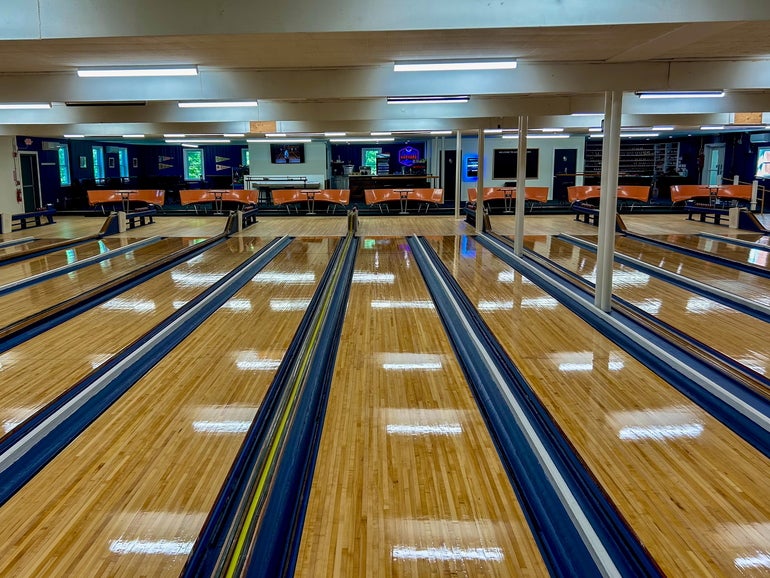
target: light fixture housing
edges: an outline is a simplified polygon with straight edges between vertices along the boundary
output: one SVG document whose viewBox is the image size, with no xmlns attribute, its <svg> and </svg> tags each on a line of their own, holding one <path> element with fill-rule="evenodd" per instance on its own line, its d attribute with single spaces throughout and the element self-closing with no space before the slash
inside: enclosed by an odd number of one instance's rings
<svg viewBox="0 0 770 578">
<path fill-rule="evenodd" d="M 640 99 L 665 99 L 688 98 L 721 98 L 725 96 L 725 90 L 704 90 L 702 91 L 639 91 L 635 93 Z"/>
<path fill-rule="evenodd" d="M 287 136 L 287 134 L 285 133 L 266 133 L 265 136 L 269 138 L 282 138 Z"/>
<path fill-rule="evenodd" d="M 726 126 L 722 125 L 705 125 L 700 127 L 700 130 L 724 130 Z"/>
<path fill-rule="evenodd" d="M 394 72 L 400 72 L 454 71 L 481 70 L 508 70 L 517 68 L 517 59 L 509 58 L 489 58 L 487 59 L 468 59 L 446 60 L 402 61 L 398 61 L 394 63 Z"/>
<path fill-rule="evenodd" d="M 387 104 L 443 104 L 468 103 L 470 99 L 470 95 L 444 95 L 442 96 L 420 96 L 398 97 L 387 97 Z"/>
<path fill-rule="evenodd" d="M 636 133 L 620 133 L 620 138 L 651 138 L 658 137 L 660 133 L 652 132 L 638 132 Z M 604 133 L 593 133 L 589 135 L 592 138 L 602 138 L 605 136 Z"/>
<path fill-rule="evenodd" d="M 444 135 L 449 135 L 453 134 L 453 131 L 449 130 L 437 130 L 433 131 L 429 131 L 431 132 L 429 134 L 437 136 Z"/>
<path fill-rule="evenodd" d="M 259 103 L 255 100 L 249 101 L 200 101 L 178 102 L 178 108 L 228 108 L 251 107 L 257 107 Z"/>
<path fill-rule="evenodd" d="M 390 136 L 393 134 L 390 132 L 370 132 L 370 135 L 374 137 L 385 136 Z"/>
<path fill-rule="evenodd" d="M 347 132 L 325 132 L 324 135 L 326 137 L 341 137 L 346 136 Z"/>
<path fill-rule="evenodd" d="M 180 144 L 184 143 L 197 144 L 227 144 L 231 142 L 229 139 L 209 138 L 187 138 L 185 139 L 165 139 L 165 142 L 169 144 Z"/>
<path fill-rule="evenodd" d="M 77 69 L 77 75 L 84 78 L 147 77 L 195 76 L 199 75 L 197 66 L 143 66 L 141 67 L 102 67 Z"/>
<path fill-rule="evenodd" d="M 392 142 L 396 139 L 393 137 L 351 137 L 347 138 L 343 137 L 341 138 L 331 138 L 329 142 L 336 143 L 353 143 L 376 142 Z"/>
<path fill-rule="evenodd" d="M 225 133 L 224 132 L 223 137 L 228 138 L 241 138 L 245 137 L 245 133 Z"/>
<path fill-rule="evenodd" d="M 309 138 L 290 138 L 286 139 L 270 138 L 255 138 L 253 139 L 247 139 L 247 143 L 263 143 L 286 144 L 293 144 L 308 143 L 313 141 Z"/>
<path fill-rule="evenodd" d="M 85 135 L 79 134 L 64 134 L 63 137 L 64 138 L 72 139 L 85 138 Z"/>
<path fill-rule="evenodd" d="M 528 133 L 526 137 L 528 139 L 563 139 L 570 138 L 571 134 L 554 134 Z M 518 139 L 518 134 L 510 134 L 501 136 L 504 139 Z"/>
<path fill-rule="evenodd" d="M 51 103 L 0 103 L 0 110 L 32 110 L 51 109 L 52 106 Z"/>
<path fill-rule="evenodd" d="M 121 138 L 127 138 L 140 139 L 145 138 L 145 135 L 143 134 L 125 134 L 121 136 L 123 137 Z"/>
</svg>

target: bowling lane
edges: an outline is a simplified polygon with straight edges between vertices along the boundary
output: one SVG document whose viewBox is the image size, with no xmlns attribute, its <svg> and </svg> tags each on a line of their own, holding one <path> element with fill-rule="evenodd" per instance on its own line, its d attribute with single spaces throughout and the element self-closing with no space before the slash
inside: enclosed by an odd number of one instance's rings
<svg viewBox="0 0 770 578">
<path fill-rule="evenodd" d="M 770 353 L 767 347 L 767 323 L 703 297 L 631 268 L 615 263 L 613 277 L 613 293 L 669 324 L 763 375 L 770 375 Z M 594 252 L 579 248 L 558 238 L 553 238 L 548 246 L 536 244 L 536 249 L 559 264 L 577 273 L 585 279 L 595 283 L 596 269 L 596 256 Z"/>
<path fill-rule="evenodd" d="M 336 576 L 543 576 L 548 574 L 488 432 L 449 343 L 423 280 L 403 238 L 364 239 L 357 259 L 353 284 L 335 369 L 295 574 L 297 578 Z"/>
<path fill-rule="evenodd" d="M 770 483 L 767 474 L 770 461 L 704 411 L 533 284 L 470 239 L 455 248 L 445 242 L 441 256 L 490 327 L 580 456 L 667 576 L 765 576 L 768 568 L 761 563 L 770 555 L 770 503 L 767 499 Z"/>
<path fill-rule="evenodd" d="M 232 299 L 253 304 L 251 308 L 221 308 L 148 373 L 43 470 L 0 509 L 0 576 L 178 576 L 243 440 L 245 431 L 256 413 L 278 365 L 291 340 L 338 239 L 297 239 Z"/>
<path fill-rule="evenodd" d="M 3 257 L 27 251 L 40 249 L 48 245 L 62 241 L 63 239 L 50 238 L 48 239 L 37 239 L 28 242 L 12 245 L 5 247 L 0 247 L 0 257 Z M 6 237 L 0 236 L 0 242 L 12 241 L 14 237 Z M 26 234 L 20 238 L 33 236 L 34 235 Z"/>
<path fill-rule="evenodd" d="M 80 260 L 113 250 L 137 241 L 139 239 L 129 239 L 105 238 L 105 239 L 86 243 L 19 262 L 0 266 L 0 284 L 9 283 L 74 263 Z"/>
<path fill-rule="evenodd" d="M 755 249 L 729 243 L 696 235 L 679 235 L 653 236 L 650 237 L 673 243 L 686 248 L 699 250 L 742 263 L 754 265 L 765 270 L 769 268 L 770 252 L 760 249 Z"/>
<path fill-rule="evenodd" d="M 58 276 L 0 297 L 0 328 L 87 291 L 151 262 L 161 258 L 190 244 L 193 240 L 184 238 L 168 238 L 148 246 L 143 247 L 88 266 L 62 276 Z"/>
<path fill-rule="evenodd" d="M 5 434 L 123 348 L 131 343 L 215 282 L 255 252 L 270 239 L 232 239 L 207 251 L 84 313 L 59 325 L 12 349 L 0 354 L 0 423 Z M 230 300 L 225 307 L 247 311 L 254 305 L 249 301 Z"/>
</svg>

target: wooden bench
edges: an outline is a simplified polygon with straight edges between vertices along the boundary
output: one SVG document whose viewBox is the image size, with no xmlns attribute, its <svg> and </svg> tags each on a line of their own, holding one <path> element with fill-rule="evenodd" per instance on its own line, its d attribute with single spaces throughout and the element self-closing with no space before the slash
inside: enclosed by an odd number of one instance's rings
<svg viewBox="0 0 770 578">
<path fill-rule="evenodd" d="M 131 229 L 148 224 L 154 223 L 154 217 L 157 213 L 157 211 L 154 207 L 148 209 L 126 213 L 126 223 L 129 229 Z"/>
<path fill-rule="evenodd" d="M 39 226 L 47 224 L 52 224 L 55 222 L 53 217 L 56 211 L 51 207 L 48 208 L 24 213 L 14 214 L 11 215 L 11 226 L 13 230 L 13 224 L 18 223 L 19 227 L 17 230 L 26 229 L 32 226 Z M 0 233 L 3 233 L 7 231 L 2 231 L 2 226 L 0 222 Z"/>
</svg>

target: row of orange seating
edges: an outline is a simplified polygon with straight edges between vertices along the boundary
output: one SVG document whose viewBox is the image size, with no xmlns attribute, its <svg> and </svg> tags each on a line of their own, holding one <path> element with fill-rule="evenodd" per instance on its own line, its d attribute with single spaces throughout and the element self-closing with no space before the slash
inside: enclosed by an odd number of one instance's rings
<svg viewBox="0 0 770 578">
<path fill-rule="evenodd" d="M 256 204 L 258 199 L 258 191 L 245 189 L 189 189 L 185 190 L 180 190 L 181 205 L 205 203 L 211 203 L 215 204 L 224 202 L 237 203 L 245 205 Z"/>
<path fill-rule="evenodd" d="M 274 205 L 286 205 L 288 210 L 289 205 L 307 202 L 324 202 L 336 207 L 338 205 L 345 207 L 350 203 L 350 189 L 277 189 L 272 191 L 272 200 Z"/>
<path fill-rule="evenodd" d="M 674 185 L 670 187 L 671 195 L 671 199 L 673 203 L 682 202 L 689 200 L 712 198 L 715 197 L 720 200 L 737 200 L 750 202 L 752 194 L 752 185 L 724 185 L 718 186 L 696 185 Z"/>
<path fill-rule="evenodd" d="M 420 207 L 425 207 L 427 213 L 427 208 L 431 205 L 437 206 L 443 204 L 444 196 L 444 189 L 420 188 L 413 189 L 365 189 L 365 201 L 367 205 L 377 205 L 389 202 L 399 202 L 404 203 L 402 210 L 406 209 L 405 204 L 410 201 L 414 201 L 420 203 Z"/>
<path fill-rule="evenodd" d="M 485 202 L 493 200 L 504 200 L 507 198 L 516 198 L 516 188 L 504 187 L 485 187 L 483 199 Z M 548 201 L 549 187 L 525 187 L 525 200 L 540 202 L 544 203 Z M 472 187 L 468 189 L 468 201 L 474 204 L 477 200 L 477 189 Z"/>
<path fill-rule="evenodd" d="M 134 202 L 140 202 L 157 205 L 163 205 L 165 201 L 165 190 L 147 190 L 121 189 L 117 190 L 101 189 L 87 191 L 89 205 L 94 206 L 108 204 L 120 204 Z"/>
<path fill-rule="evenodd" d="M 650 190 L 649 186 L 620 185 L 617 189 L 617 196 L 618 200 L 623 200 L 636 201 L 644 203 L 649 202 Z M 586 201 L 600 198 L 601 187 L 597 186 L 570 186 L 568 189 L 568 200 L 572 203 L 579 201 Z"/>
</svg>

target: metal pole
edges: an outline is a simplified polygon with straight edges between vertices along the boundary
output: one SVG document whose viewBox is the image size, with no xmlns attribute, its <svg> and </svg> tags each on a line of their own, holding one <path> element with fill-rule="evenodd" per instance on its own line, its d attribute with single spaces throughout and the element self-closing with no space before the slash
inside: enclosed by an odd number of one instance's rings
<svg viewBox="0 0 770 578">
<path fill-rule="evenodd" d="M 523 256 L 524 240 L 525 187 L 526 183 L 527 139 L 528 121 L 528 116 L 519 116 L 518 123 L 518 129 L 519 133 L 518 142 L 518 153 L 516 191 L 515 208 L 515 224 L 514 253 L 518 256 Z"/>
<path fill-rule="evenodd" d="M 602 185 L 600 199 L 599 230 L 597 253 L 597 268 L 595 306 L 606 312 L 610 312 L 611 306 L 616 212 L 620 140 L 620 135 L 622 100 L 622 91 L 613 91 L 605 94 L 605 118 L 603 151 L 602 170 Z"/>
<path fill-rule="evenodd" d="M 485 165 L 484 158 L 484 132 L 480 128 L 478 131 L 478 171 L 476 217 L 476 231 L 480 233 L 484 232 L 484 220 L 483 183 L 484 169 Z"/>
<path fill-rule="evenodd" d="M 462 171 L 461 130 L 457 128 L 456 137 L 456 156 L 455 195 L 454 215 L 457 220 L 460 216 L 460 208 L 462 189 Z"/>
</svg>

